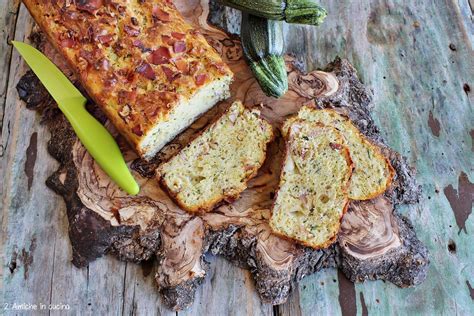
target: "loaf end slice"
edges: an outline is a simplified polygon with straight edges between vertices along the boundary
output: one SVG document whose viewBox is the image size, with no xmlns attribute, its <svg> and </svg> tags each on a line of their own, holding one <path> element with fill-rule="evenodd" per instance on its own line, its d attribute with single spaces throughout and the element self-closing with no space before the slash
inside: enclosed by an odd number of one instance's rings
<svg viewBox="0 0 474 316">
<path fill-rule="evenodd" d="M 316 123 L 308 122 L 301 120 L 293 120 L 286 136 L 286 155 L 284 160 L 280 177 L 280 185 L 274 203 L 270 225 L 274 233 L 294 240 L 304 245 L 315 248 L 325 248 L 334 242 L 340 227 L 340 221 L 346 210 L 349 200 L 347 192 L 352 172 L 352 164 L 348 148 L 343 137 L 336 129 Z"/>
<path fill-rule="evenodd" d="M 185 129 L 193 123 L 196 119 L 215 105 L 216 103 L 229 97 L 230 93 L 229 87 L 232 80 L 232 75 L 227 75 L 213 80 L 201 87 L 190 97 L 180 96 L 168 114 L 166 119 L 158 121 L 155 125 L 146 130 L 138 143 L 138 151 L 142 158 L 149 160 L 155 156 L 158 151 Z"/>
<path fill-rule="evenodd" d="M 172 1 L 162 0 L 138 1 L 121 0 L 107 1 L 51 1 L 23 0 L 25 5 L 48 39 L 66 60 L 89 95 L 118 130 L 128 141 L 142 158 L 149 160 L 165 145 L 217 102 L 229 96 L 229 86 L 233 76 L 232 72 L 212 46 L 208 44 L 204 36 L 184 20 Z"/>
<path fill-rule="evenodd" d="M 215 205 L 224 200 L 230 201 L 236 199 L 242 191 L 246 189 L 248 180 L 255 176 L 265 159 L 267 145 L 273 138 L 273 133 L 271 125 L 261 118 L 259 111 L 246 109 L 241 102 L 235 102 L 219 119 L 212 124 L 175 156 L 165 163 L 159 166 L 157 170 L 157 176 L 160 182 L 183 209 L 189 212 L 203 212 L 210 211 Z"/>
<path fill-rule="evenodd" d="M 353 200 L 369 200 L 385 192 L 390 185 L 395 172 L 388 159 L 382 153 L 379 147 L 366 138 L 348 118 L 331 109 L 316 109 L 309 107 L 303 107 L 299 112 L 297 116 L 287 121 L 283 129 L 283 134 L 287 133 L 288 127 L 292 121 L 300 119 L 306 121 L 319 123 L 336 128 L 342 134 L 346 141 L 354 164 L 354 168 L 349 189 L 349 198 Z"/>
</svg>

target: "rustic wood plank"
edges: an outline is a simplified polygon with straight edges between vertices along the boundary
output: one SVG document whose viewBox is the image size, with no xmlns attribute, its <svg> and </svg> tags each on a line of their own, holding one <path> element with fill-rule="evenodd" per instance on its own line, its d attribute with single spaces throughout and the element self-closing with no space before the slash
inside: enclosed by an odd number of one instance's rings
<svg viewBox="0 0 474 316">
<path fill-rule="evenodd" d="M 8 113 L 5 137 L 2 141 L 7 144 L 11 138 L 20 145 L 10 143 L 7 154 L 2 161 L 2 170 L 11 170 L 2 188 L 6 194 L 2 194 L 2 214 L 6 215 L 1 226 L 6 228 L 2 233 L 2 238 L 6 243 L 2 243 L 3 267 L 13 263 L 13 273 L 2 270 L 2 280 L 5 284 L 2 301 L 8 303 L 51 304 L 60 307 L 68 306 L 67 314 L 84 314 L 91 315 L 98 312 L 102 314 L 145 314 L 170 315 L 175 313 L 161 307 L 160 300 L 152 275 L 143 276 L 140 265 L 120 263 L 116 259 L 107 257 L 94 262 L 86 269 L 76 269 L 70 264 L 71 252 L 67 235 L 67 222 L 64 202 L 44 186 L 45 178 L 57 168 L 56 162 L 46 153 L 46 141 L 50 136 L 44 126 L 39 124 L 40 118 L 36 116 L 34 111 L 28 111 L 18 99 L 15 86 L 19 78 L 27 68 L 15 52 L 12 64 L 16 66 L 9 81 Z M 266 315 L 271 314 L 272 307 L 261 303 L 255 290 L 249 273 L 219 259 L 217 264 L 211 271 L 218 270 L 214 279 L 206 278 L 206 293 L 201 290 L 200 299 L 204 304 L 198 304 L 194 313 L 199 313 L 206 310 L 208 292 L 225 292 L 234 287 L 230 295 L 235 304 L 229 306 L 238 309 L 242 303 L 246 303 L 248 314 L 258 307 Z M 28 267 L 29 279 L 23 280 L 22 268 L 25 269 L 23 258 L 12 260 L 17 247 L 23 247 L 18 235 L 13 238 L 6 238 L 14 232 L 22 231 L 21 226 L 35 227 L 34 232 L 26 232 L 25 239 L 35 235 L 35 246 L 31 247 L 35 254 L 28 255 L 25 259 L 34 258 Z M 36 174 L 38 167 L 28 167 L 35 172 L 33 176 L 25 175 L 22 169 L 28 159 L 28 148 L 32 148 L 29 135 L 38 129 L 42 131 L 35 136 L 36 161 L 41 161 L 41 174 Z M 20 214 L 14 212 L 20 205 L 9 205 L 10 196 L 18 192 L 24 194 L 28 185 L 35 194 L 42 194 L 37 199 L 33 196 L 22 199 L 24 212 Z M 16 40 L 25 40 L 33 24 L 29 15 L 22 5 L 19 24 L 26 27 L 18 29 Z M 218 304 L 219 298 L 215 296 L 214 307 L 227 312 L 227 305 Z M 29 211 L 37 211 L 37 217 L 46 220 L 28 219 Z M 8 133 L 7 129 L 15 119 L 16 128 Z M 220 274 L 228 274 L 229 278 L 221 279 Z M 53 311 L 53 314 L 60 314 L 64 311 Z M 29 249 L 28 242 L 23 248 Z M 12 170 L 12 164 L 18 167 Z M 14 175 L 21 175 L 20 179 Z"/>
<path fill-rule="evenodd" d="M 2 144 L 6 148 L 0 163 L 2 179 L 1 187 L 2 193 L 0 219 L 2 224 L 0 248 L 0 294 L 1 313 L 9 315 L 20 314 L 21 310 L 3 310 L 5 304 L 36 304 L 39 310 L 41 304 L 45 304 L 45 310 L 37 311 L 41 314 L 83 314 L 87 315 L 104 314 L 151 314 L 152 310 L 158 315 L 170 315 L 175 313 L 163 309 L 152 278 L 144 278 L 140 271 L 141 267 L 120 262 L 112 257 L 103 258 L 95 262 L 85 269 L 77 269 L 71 263 L 71 251 L 68 236 L 68 227 L 64 202 L 61 198 L 45 186 L 46 178 L 57 169 L 57 163 L 46 151 L 47 140 L 51 137 L 45 125 L 40 125 L 40 117 L 33 111 L 27 110 L 19 99 L 15 87 L 19 79 L 28 68 L 15 51 L 11 60 L 11 70 L 7 90 L 5 120 L 2 136 Z M 33 25 L 33 21 L 24 6 L 20 7 L 15 39 L 26 41 Z M 49 311 L 49 304 L 58 309 Z"/>
<path fill-rule="evenodd" d="M 0 63 L 0 136 L 2 132 L 3 120 L 7 89 L 10 70 L 10 62 L 12 47 L 8 44 L 10 39 L 14 37 L 15 30 L 18 12 L 20 4 L 20 0 L 9 0 L 0 2 L 0 28 L 1 32 L 0 41 L 0 59 L 3 63 Z M 3 150 L 0 146 L 0 158 L 2 155 Z"/>
<path fill-rule="evenodd" d="M 249 271 L 239 268 L 220 257 L 208 256 L 207 259 L 211 264 L 204 283 L 197 291 L 194 304 L 187 310 L 178 313 L 178 315 L 242 315 L 273 315 L 273 309 L 272 305 L 262 303 L 255 288 L 253 279 Z"/>
<path fill-rule="evenodd" d="M 325 24 L 315 31 L 308 26 L 288 27 L 287 37 L 288 49 L 301 56 L 302 41 L 307 55 L 300 57 L 310 70 L 324 65 L 338 55 L 347 57 L 357 68 L 362 79 L 374 92 L 375 109 L 373 114 L 390 146 L 408 156 L 410 161 L 418 170 L 418 179 L 425 193 L 419 206 L 406 207 L 400 210 L 411 219 L 420 238 L 431 251 L 432 266 L 428 278 L 422 285 L 412 289 L 400 289 L 391 284 L 379 282 L 368 282 L 356 285 L 353 291 L 339 286 L 341 291 L 353 297 L 349 300 L 353 306 L 341 306 L 342 311 L 356 311 L 360 314 L 367 312 L 371 314 L 468 314 L 474 312 L 474 304 L 466 282 L 473 282 L 472 256 L 468 249 L 473 232 L 472 203 L 466 202 L 453 208 L 443 191 L 451 185 L 451 190 L 458 190 L 459 177 L 464 173 L 468 179 L 460 182 L 466 193 L 459 199 L 472 200 L 472 184 L 469 192 L 466 187 L 474 181 L 472 153 L 472 132 L 474 121 L 472 87 L 474 68 L 471 43 L 472 25 L 467 23 L 460 12 L 466 13 L 465 6 L 462 11 L 454 1 L 446 1 L 414 3 L 401 1 L 373 1 L 361 2 L 324 0 L 323 5 L 328 8 L 329 16 Z M 337 294 L 327 290 L 323 292 L 323 297 L 316 300 L 321 289 L 300 286 L 299 300 L 303 314 L 312 312 L 319 301 L 333 301 L 325 311 L 337 313 Z M 288 304 L 295 307 L 294 295 Z M 304 283 L 319 276 L 310 276 Z M 314 305 L 308 304 L 311 300 L 315 300 Z M 279 310 L 292 309 L 286 306 Z"/>
<path fill-rule="evenodd" d="M 2 303 L 23 303 L 50 304 L 50 279 L 54 269 L 50 260 L 56 233 L 57 213 L 51 210 L 58 209 L 61 201 L 51 194 L 48 190 L 44 190 L 44 179 L 54 170 L 55 164 L 49 157 L 41 140 L 48 137 L 47 129 L 39 124 L 36 114 L 25 109 L 18 100 L 15 84 L 26 68 L 18 55 L 14 52 L 11 62 L 11 69 L 7 92 L 5 117 L 2 136 L 2 141 L 5 151 L 1 161 L 3 175 L 2 188 L 2 206 L 1 219 L 2 225 L 0 253 L 2 254 L 0 270 L 2 294 Z M 18 18 L 19 24 L 23 26 L 16 30 L 15 38 L 24 41 L 32 26 L 32 22 L 24 7 L 21 7 Z M 51 161 L 49 164 L 39 165 L 39 161 Z M 41 273 L 37 273 L 39 267 L 41 267 Z"/>
<path fill-rule="evenodd" d="M 456 0 L 458 1 L 453 1 L 453 8 L 455 9 L 459 8 L 463 23 L 466 31 L 466 35 L 469 39 L 471 46 L 471 50 L 474 45 L 474 1 L 472 0 Z"/>
<path fill-rule="evenodd" d="M 43 186 L 46 177 L 53 172 L 57 165 L 46 151 L 46 140 L 50 137 L 45 127 L 39 124 L 40 118 L 36 116 L 34 111 L 28 111 L 18 99 L 15 86 L 19 78 L 27 68 L 15 52 L 11 63 L 15 66 L 9 81 L 7 115 L 3 143 L 7 144 L 7 154 L 2 161 L 2 170 L 12 170 L 2 187 L 2 214 L 6 215 L 2 220 L 2 240 L 7 241 L 2 245 L 2 268 L 13 262 L 13 274 L 8 269 L 2 272 L 2 303 L 54 304 L 59 307 L 68 306 L 67 314 L 83 314 L 90 315 L 94 313 L 109 314 L 144 314 L 171 315 L 176 313 L 163 308 L 152 275 L 153 271 L 148 271 L 146 278 L 138 265 L 122 263 L 111 257 L 103 258 L 93 263 L 86 269 L 77 269 L 70 264 L 71 252 L 67 235 L 67 221 L 64 210 L 65 206 L 61 199 Z M 189 313 L 199 313 L 206 310 L 209 292 L 226 292 L 230 289 L 234 288 L 230 295 L 234 302 L 231 306 L 237 310 L 241 303 L 245 303 L 250 314 L 258 306 L 265 315 L 270 315 L 273 307 L 261 303 L 255 290 L 249 273 L 219 259 L 211 271 L 217 271 L 214 278 L 208 277 L 205 284 L 206 290 L 202 289 L 199 295 L 201 303 Z M 32 176 L 25 175 L 23 168 L 28 159 L 27 148 L 33 148 L 29 141 L 33 132 L 36 132 L 36 160 L 41 162 L 41 167 L 29 167 L 36 172 Z M 19 28 L 16 39 L 25 41 L 33 24 L 29 15 L 22 5 L 19 22 L 25 29 Z M 7 238 L 12 232 L 23 231 L 22 225 L 35 228 L 24 235 L 25 243 L 17 233 L 14 238 Z M 218 310 L 227 311 L 227 305 L 219 304 L 219 296 L 214 296 L 213 306 Z M 31 181 L 31 192 L 38 196 L 29 196 L 25 198 L 17 198 L 15 194 L 24 194 Z M 20 205 L 12 205 L 9 201 L 15 198 L 21 200 L 23 213 L 19 214 L 14 210 L 19 210 Z M 28 266 L 28 279 L 24 279 L 25 264 L 22 260 L 31 261 Z M 37 217 L 45 220 L 28 219 L 33 210 L 37 213 Z M 28 238 L 36 238 L 31 252 Z M 21 259 L 11 260 L 19 251 Z M 226 279 L 219 278 L 220 274 L 229 274 Z M 26 258 L 23 259 L 22 248 L 26 249 Z M 63 311 L 52 311 L 52 314 L 63 314 Z M 14 124 L 18 128 L 7 131 Z M 9 141 L 13 139 L 17 144 Z M 38 168 L 42 171 L 38 174 Z"/>
<path fill-rule="evenodd" d="M 124 280 L 125 290 L 122 301 L 123 305 L 122 315 L 158 315 L 169 316 L 176 315 L 177 313 L 168 309 L 161 303 L 153 276 L 155 272 L 152 262 L 146 262 L 139 265 L 128 263 L 126 265 L 126 272 Z"/>
<path fill-rule="evenodd" d="M 472 314 L 474 307 L 471 291 L 474 286 L 471 243 L 474 226 L 471 207 L 455 203 L 451 194 L 467 186 L 459 177 L 463 171 L 470 182 L 474 182 L 472 154 L 473 102 L 472 92 L 473 82 L 472 40 L 467 39 L 472 32 L 466 19 L 466 1 L 458 1 L 459 5 L 449 1 L 409 4 L 402 1 L 333 2 L 323 1 L 332 16 L 318 30 L 308 27 L 287 27 L 288 49 L 301 55 L 302 41 L 307 52 L 302 58 L 309 70 L 324 65 L 336 55 L 346 56 L 355 64 L 363 79 L 375 92 L 375 116 L 389 144 L 409 157 L 410 161 L 417 166 L 425 194 L 420 206 L 406 208 L 402 210 L 412 221 L 420 238 L 431 249 L 432 267 L 426 283 L 414 289 L 402 289 L 380 282 L 370 282 L 343 290 L 336 270 L 327 270 L 304 279 L 288 303 L 278 309 L 284 315 L 300 310 L 304 314 L 340 314 L 343 310 L 374 314 Z M 140 266 L 121 263 L 109 257 L 97 261 L 88 269 L 74 269 L 70 263 L 70 254 L 63 200 L 45 188 L 44 181 L 57 165 L 45 150 L 47 132 L 33 112 L 24 109 L 18 101 L 14 87 L 25 68 L 17 55 L 13 54 L 6 98 L 5 117 L 1 144 L 6 147 L 0 163 L 2 179 L 0 265 L 1 302 L 32 303 L 48 302 L 69 304 L 75 313 L 160 313 L 159 302 L 151 278 L 143 278 Z M 198 292 L 197 302 L 188 313 L 216 311 L 229 301 L 222 299 L 221 292 L 234 299 L 228 310 L 241 311 L 253 289 L 245 287 L 249 280 L 242 271 L 219 259 L 213 266 L 205 285 Z M 31 22 L 23 7 L 19 16 L 16 38 L 23 39 Z M 257 304 L 252 296 L 250 300 L 254 314 L 271 312 L 271 308 Z M 350 306 L 341 307 L 341 293 L 349 297 Z"/>
<path fill-rule="evenodd" d="M 339 292 L 338 285 L 338 274 L 336 269 L 328 269 L 307 277 L 300 282 L 299 287 L 284 306 L 279 306 L 280 311 L 287 311 L 289 312 L 282 315 L 292 315 L 295 313 L 301 313 L 301 315 L 338 315 L 341 313 L 341 309 L 338 303 L 338 296 Z"/>
</svg>

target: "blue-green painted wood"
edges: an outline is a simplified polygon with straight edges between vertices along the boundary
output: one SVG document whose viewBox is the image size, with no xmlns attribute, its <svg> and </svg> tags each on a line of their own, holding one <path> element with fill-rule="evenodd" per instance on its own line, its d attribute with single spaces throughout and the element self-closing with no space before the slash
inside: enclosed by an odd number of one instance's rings
<svg viewBox="0 0 474 316">
<path fill-rule="evenodd" d="M 337 55 L 348 58 L 356 67 L 362 80 L 374 93 L 374 108 L 373 115 L 389 145 L 406 156 L 418 171 L 418 181 L 422 186 L 424 193 L 419 205 L 399 208 L 412 222 L 419 237 L 427 246 L 431 254 L 431 264 L 427 280 L 421 285 L 412 289 L 401 289 L 389 283 L 369 282 L 355 286 L 357 314 L 361 315 L 363 308 L 360 297 L 362 291 L 369 315 L 474 315 L 474 295 L 466 283 L 474 284 L 474 215 L 467 217 L 467 213 L 472 212 L 473 187 L 461 197 L 467 201 L 463 209 L 453 209 L 444 192 L 450 184 L 457 191 L 460 174 L 464 172 L 471 183 L 474 182 L 474 160 L 472 132 L 474 128 L 474 101 L 473 97 L 474 75 L 474 56 L 472 48 L 472 25 L 466 25 L 468 15 L 472 24 L 472 11 L 467 13 L 468 1 L 338 1 L 321 1 L 328 8 L 329 18 L 316 32 L 307 27 L 300 27 L 307 55 L 308 70 L 323 66 Z M 306 287 L 300 285 L 299 299 L 304 314 L 317 316 L 318 306 L 326 306 L 327 297 L 320 298 L 322 288 Z M 290 31 L 288 37 L 290 41 L 289 49 L 297 51 L 303 40 L 290 35 L 295 31 Z M 337 305 L 337 285 L 323 290 Z M 313 284 L 323 276 L 310 276 L 302 284 Z M 460 231 L 458 224 L 465 225 L 466 231 Z M 465 84 L 469 85 L 471 92 L 465 92 Z M 468 191 L 466 182 L 463 187 Z"/>
</svg>

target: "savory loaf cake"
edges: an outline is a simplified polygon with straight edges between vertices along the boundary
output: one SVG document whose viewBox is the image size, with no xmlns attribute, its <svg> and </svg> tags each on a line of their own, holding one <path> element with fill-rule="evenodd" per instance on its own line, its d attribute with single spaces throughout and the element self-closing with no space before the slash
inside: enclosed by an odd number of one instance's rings
<svg viewBox="0 0 474 316">
<path fill-rule="evenodd" d="M 285 134 L 292 121 L 300 119 L 312 122 L 316 122 L 336 128 L 345 138 L 354 164 L 354 168 L 349 189 L 349 198 L 353 200 L 366 200 L 371 199 L 383 193 L 390 186 L 394 173 L 392 166 L 382 153 L 379 147 L 371 143 L 352 123 L 349 118 L 345 117 L 330 109 L 324 109 L 320 110 L 308 107 L 302 107 L 297 116 L 287 121 L 282 129 Z"/>
<path fill-rule="evenodd" d="M 66 59 L 79 78 L 83 86 L 120 132 L 134 147 L 141 157 L 151 159 L 163 146 L 194 121 L 198 116 L 229 95 L 229 87 L 233 74 L 214 49 L 206 42 L 205 38 L 184 21 L 170 0 L 129 1 L 125 0 L 106 1 L 102 0 L 23 0 L 35 20 L 46 34 L 49 40 Z"/>
<path fill-rule="evenodd" d="M 212 124 L 175 156 L 165 163 L 159 166 L 157 170 L 157 176 L 161 183 L 180 206 L 190 212 L 203 212 L 211 210 L 215 205 L 223 200 L 235 200 L 242 191 L 246 189 L 246 184 L 249 179 L 255 176 L 265 159 L 267 144 L 273 139 L 273 133 L 271 125 L 261 118 L 259 111 L 246 109 L 241 102 L 234 102 L 231 106 L 217 121 Z"/>
<path fill-rule="evenodd" d="M 280 177 L 280 185 L 274 203 L 270 225 L 274 233 L 297 241 L 307 246 L 315 248 L 325 248 L 335 241 L 340 225 L 341 220 L 349 201 L 347 191 L 352 172 L 352 164 L 349 152 L 344 138 L 336 129 L 316 123 L 293 119 L 286 136 L 286 152 Z"/>
</svg>

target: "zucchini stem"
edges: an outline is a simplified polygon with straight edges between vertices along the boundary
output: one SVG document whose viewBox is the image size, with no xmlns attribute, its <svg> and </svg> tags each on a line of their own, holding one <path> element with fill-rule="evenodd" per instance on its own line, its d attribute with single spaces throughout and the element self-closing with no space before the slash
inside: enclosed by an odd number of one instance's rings
<svg viewBox="0 0 474 316">
<path fill-rule="evenodd" d="M 324 20 L 327 15 L 326 10 L 317 4 L 313 1 L 309 0 L 286 0 L 286 6 L 284 10 L 285 20 L 288 23 L 306 24 L 315 25 L 320 25 Z"/>
</svg>

